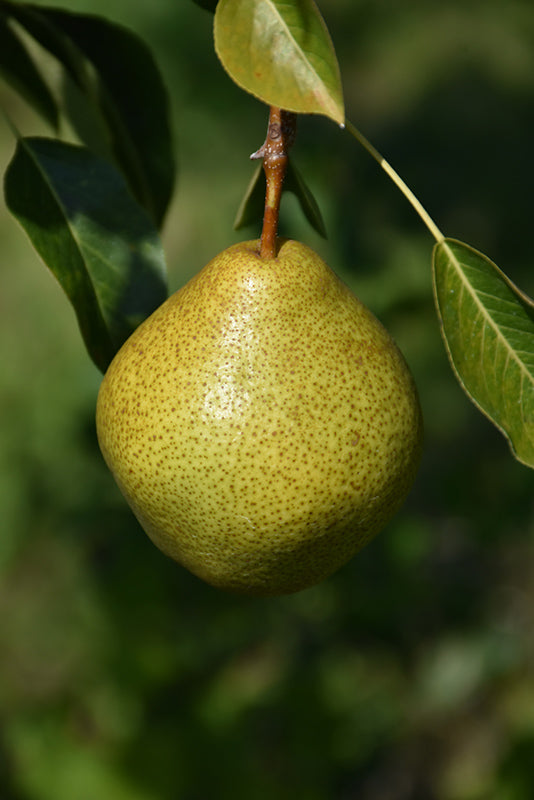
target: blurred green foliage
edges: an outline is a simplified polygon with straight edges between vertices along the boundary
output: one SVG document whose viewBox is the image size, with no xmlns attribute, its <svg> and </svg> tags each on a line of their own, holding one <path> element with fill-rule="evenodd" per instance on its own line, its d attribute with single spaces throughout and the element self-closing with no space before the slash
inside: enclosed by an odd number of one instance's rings
<svg viewBox="0 0 534 800">
<path fill-rule="evenodd" d="M 2 351 L 0 382 L 0 793 L 1 800 L 271 800 L 530 800 L 534 790 L 534 503 L 532 472 L 513 461 L 502 438 L 465 398 L 449 370 L 432 304 L 429 235 L 395 188 L 357 145 L 325 119 L 303 118 L 293 156 L 319 200 L 330 235 L 326 244 L 308 228 L 291 196 L 283 202 L 283 231 L 314 246 L 388 326 L 404 351 L 418 381 L 426 423 L 426 450 L 418 481 L 402 513 L 354 561 L 321 586 L 288 598 L 261 600 L 228 596 L 204 585 L 160 554 L 142 533 L 106 471 L 95 441 L 93 414 L 99 376 L 85 354 L 71 309 L 3 205 L 0 209 L 0 339 Z M 532 295 L 531 243 L 534 107 L 534 13 L 531 0 L 453 0 L 447 3 L 333 0 L 322 7 L 341 62 L 349 116 L 396 167 L 446 233 L 481 249 Z M 210 15 L 191 2 L 162 0 L 133 5 L 125 0 L 69 0 L 68 8 L 103 14 L 136 30 L 152 46 L 171 91 L 180 168 L 178 188 L 164 233 L 172 288 L 178 288 L 217 252 L 243 236 L 232 231 L 232 220 L 253 169 L 247 157 L 262 143 L 267 120 L 264 107 L 232 85 L 213 56 Z M 2 86 L 0 99 L 24 134 L 46 133 L 32 113 Z M 0 127 L 0 169 L 3 173 L 15 146 L 7 126 Z"/>
</svg>

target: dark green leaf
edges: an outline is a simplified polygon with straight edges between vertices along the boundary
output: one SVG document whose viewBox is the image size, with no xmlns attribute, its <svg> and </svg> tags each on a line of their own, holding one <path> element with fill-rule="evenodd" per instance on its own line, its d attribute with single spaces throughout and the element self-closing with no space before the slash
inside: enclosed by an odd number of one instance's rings
<svg viewBox="0 0 534 800">
<path fill-rule="evenodd" d="M 110 128 L 115 156 L 125 172 L 137 198 L 149 212 L 157 224 L 161 225 L 173 191 L 175 169 L 167 92 L 151 52 L 139 38 L 124 28 L 94 16 L 71 14 L 50 9 L 46 11 L 48 18 L 71 38 L 94 66 L 98 76 L 101 108 Z"/>
<path fill-rule="evenodd" d="M 86 148 L 48 139 L 20 139 L 5 177 L 5 194 L 8 207 L 24 228 L 36 249 L 60 283 L 74 307 L 84 341 L 93 361 L 104 372 L 112 357 L 129 335 L 166 297 L 165 263 L 159 237 L 148 217 L 132 197 L 121 175 L 111 165 L 95 156 Z"/>
<path fill-rule="evenodd" d="M 285 190 L 293 193 L 297 198 L 303 212 L 311 226 L 322 236 L 326 238 L 326 230 L 322 216 L 318 205 L 311 191 L 305 182 L 301 174 L 290 159 L 284 185 Z"/>
<path fill-rule="evenodd" d="M 52 24 L 41 11 L 40 7 L 8 0 L 0 0 L 0 8 L 5 14 L 18 22 L 41 46 L 55 57 L 63 66 L 74 82 L 81 88 L 88 92 L 89 80 L 85 59 L 71 40 Z"/>
<path fill-rule="evenodd" d="M 234 229 L 238 230 L 253 224 L 260 223 L 263 217 L 265 200 L 265 176 L 261 162 L 256 168 L 250 181 L 234 221 Z M 322 236 L 326 238 L 326 231 L 320 210 L 311 192 L 305 183 L 300 173 L 294 165 L 290 158 L 283 186 L 283 191 L 292 192 L 297 198 L 303 212 L 311 226 Z"/>
<path fill-rule="evenodd" d="M 9 3 L 4 0 L 4 6 L 39 43 L 60 60 L 70 76 L 102 114 L 109 130 L 113 155 L 125 174 L 135 196 L 152 217 L 157 225 L 161 225 L 173 191 L 175 170 L 168 97 L 160 72 L 148 47 L 134 34 L 123 27 L 96 16 L 72 13 L 42 6 Z M 94 68 L 96 83 L 89 81 L 83 62 L 84 57 Z"/>
<path fill-rule="evenodd" d="M 436 245 L 434 252 L 434 283 L 437 306 L 442 322 L 445 342 L 451 362 L 461 384 L 473 401 L 506 436 L 517 459 L 528 466 L 534 467 L 534 305 L 532 300 L 515 287 L 503 272 L 485 256 L 461 242 L 447 239 Z"/>
<path fill-rule="evenodd" d="M 235 83 L 267 104 L 296 112 L 324 114 L 340 124 L 344 124 L 344 104 L 339 69 L 334 49 L 325 24 L 313 0 L 219 0 L 215 13 L 214 30 L 216 52 L 221 62 Z"/>
<path fill-rule="evenodd" d="M 218 0 L 193 0 L 193 2 L 204 9 L 212 12 L 215 12 Z"/>
<path fill-rule="evenodd" d="M 58 120 L 58 112 L 55 100 L 49 88 L 42 78 L 27 50 L 23 43 L 2 14 L 0 8 L 0 73 L 4 78 L 53 128 L 57 128 Z"/>
<path fill-rule="evenodd" d="M 265 201 L 265 177 L 262 162 L 258 163 L 250 180 L 239 208 L 234 223 L 234 229 L 239 230 L 253 224 L 261 223 L 263 217 Z"/>
</svg>

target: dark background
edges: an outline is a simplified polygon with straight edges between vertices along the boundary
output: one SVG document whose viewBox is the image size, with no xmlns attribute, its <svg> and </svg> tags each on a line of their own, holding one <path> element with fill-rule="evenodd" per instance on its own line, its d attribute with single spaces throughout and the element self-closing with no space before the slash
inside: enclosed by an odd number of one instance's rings
<svg viewBox="0 0 534 800">
<path fill-rule="evenodd" d="M 263 600 L 227 596 L 201 583 L 158 552 L 141 531 L 104 466 L 94 435 L 94 406 L 100 377 L 84 352 L 72 310 L 2 203 L 0 212 L 0 800 L 400 800 L 530 800 L 534 794 L 534 500 L 532 471 L 514 461 L 503 438 L 469 402 L 450 372 L 433 306 L 430 263 L 433 240 L 404 198 L 360 146 L 325 118 L 302 118 L 294 154 L 323 211 L 330 239 L 322 241 L 308 228 L 292 196 L 284 200 L 282 231 L 315 247 L 390 329 L 409 361 L 419 387 L 426 425 L 425 455 L 414 489 L 401 513 L 357 558 L 321 586 L 286 598 Z M 531 0 L 463 0 L 441 3 L 418 0 L 333 0 L 321 3 L 341 64 L 348 115 L 403 176 L 444 232 L 485 252 L 526 291 L 533 294 L 532 262 L 534 91 L 534 11 Z M 179 170 L 177 192 L 163 233 L 173 291 L 231 242 L 259 235 L 257 228 L 235 234 L 231 224 L 253 168 L 247 157 L 264 141 L 266 108 L 231 84 L 212 52 L 211 16 L 187 0 L 158 0 L 137 4 L 120 0 L 72 0 L 65 8 L 103 14 L 138 31 L 153 49 L 171 93 Z M 45 132 L 37 118 L 2 84 L 0 99 L 25 135 Z M 0 123 L 0 169 L 3 173 L 15 146 L 9 129 Z"/>
</svg>

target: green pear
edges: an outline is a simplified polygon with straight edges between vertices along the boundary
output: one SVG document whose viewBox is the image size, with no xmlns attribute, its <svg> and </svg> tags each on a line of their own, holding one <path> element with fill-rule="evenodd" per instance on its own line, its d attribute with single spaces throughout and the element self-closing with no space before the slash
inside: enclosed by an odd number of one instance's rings
<svg viewBox="0 0 534 800">
<path fill-rule="evenodd" d="M 164 552 L 208 583 L 226 590 L 264 596 L 296 592 L 320 582 L 346 562 L 383 527 L 402 504 L 414 480 L 421 454 L 422 420 L 416 389 L 407 365 L 388 332 L 313 250 L 295 241 L 279 240 L 276 258 L 261 259 L 258 241 L 239 243 L 222 252 L 140 326 L 117 353 L 102 382 L 97 405 L 97 432 L 102 453 L 128 503 L 150 538 Z"/>
</svg>

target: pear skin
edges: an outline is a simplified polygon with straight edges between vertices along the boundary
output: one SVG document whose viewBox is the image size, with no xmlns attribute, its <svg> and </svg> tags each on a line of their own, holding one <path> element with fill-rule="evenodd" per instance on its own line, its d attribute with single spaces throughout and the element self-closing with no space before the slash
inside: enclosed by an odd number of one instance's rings
<svg viewBox="0 0 534 800">
<path fill-rule="evenodd" d="M 240 243 L 225 250 L 154 312 L 131 336 L 116 355 L 103 380 L 97 401 L 97 432 L 102 453 L 121 490 L 146 533 L 161 550 L 208 583 L 225 590 L 263 596 L 292 593 L 321 582 L 349 560 L 396 514 L 414 481 L 421 455 L 423 419 L 414 382 L 404 359 L 388 332 L 312 249 L 295 241 L 280 239 L 276 259 L 260 259 L 258 241 Z"/>
</svg>

